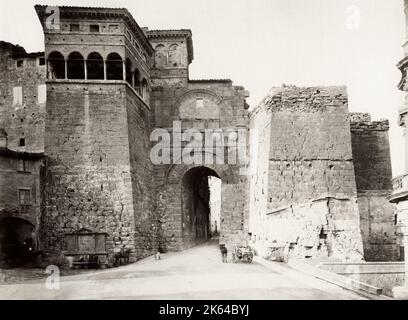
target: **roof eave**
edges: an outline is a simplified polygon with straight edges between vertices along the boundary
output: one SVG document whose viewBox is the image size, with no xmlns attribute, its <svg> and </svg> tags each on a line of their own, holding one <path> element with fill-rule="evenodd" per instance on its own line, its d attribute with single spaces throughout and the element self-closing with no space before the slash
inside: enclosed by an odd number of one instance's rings
<svg viewBox="0 0 408 320">
<path fill-rule="evenodd" d="M 57 6 L 60 10 L 60 14 L 63 16 L 94 16 L 92 17 L 101 16 L 108 17 L 123 18 L 123 20 L 132 30 L 136 35 L 138 39 L 141 43 L 143 47 L 147 52 L 149 56 L 153 56 L 154 50 L 144 33 L 131 14 L 127 9 L 119 8 L 86 7 L 64 6 Z M 47 5 L 35 5 L 34 7 L 36 11 L 42 25 L 44 30 L 45 28 L 44 23 L 46 12 Z"/>
</svg>

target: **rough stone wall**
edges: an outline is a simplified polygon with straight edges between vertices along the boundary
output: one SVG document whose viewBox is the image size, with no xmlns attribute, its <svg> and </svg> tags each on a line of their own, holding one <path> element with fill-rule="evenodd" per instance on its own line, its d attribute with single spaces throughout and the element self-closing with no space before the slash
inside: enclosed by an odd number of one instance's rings
<svg viewBox="0 0 408 320">
<path fill-rule="evenodd" d="M 352 147 L 356 178 L 357 190 L 392 190 L 391 180 L 392 176 L 390 149 L 388 132 L 389 128 L 389 124 L 388 120 L 372 121 L 369 114 L 353 113 L 349 115 L 351 128 L 352 142 Z"/>
<path fill-rule="evenodd" d="M 157 252 L 159 244 L 157 239 L 158 235 L 159 222 L 155 216 L 155 198 L 153 174 L 153 166 L 150 160 L 150 144 L 149 137 L 151 129 L 150 125 L 151 121 L 150 110 L 146 104 L 127 86 L 127 123 L 129 139 L 130 165 L 130 169 L 133 197 L 133 201 L 135 228 L 135 242 L 138 257 L 143 257 L 153 253 Z"/>
<path fill-rule="evenodd" d="M 251 121 L 250 126 L 254 133 L 251 137 L 250 144 L 251 161 L 250 163 L 251 173 L 249 199 L 249 229 L 254 240 L 260 240 L 261 235 L 266 231 L 263 229 L 265 225 L 267 216 L 265 213 L 267 212 L 267 205 L 269 200 L 268 193 L 269 159 L 271 132 L 271 110 L 267 108 L 257 108 L 251 113 L 250 120 Z"/>
<path fill-rule="evenodd" d="M 389 203 L 387 199 L 389 195 L 389 191 L 373 190 L 366 191 L 358 191 L 358 203 L 360 215 L 360 226 L 363 239 L 364 253 L 364 257 L 366 261 L 398 261 L 400 258 L 400 251 L 395 232 L 396 232 L 395 217 L 396 212 L 393 204 Z"/>
<path fill-rule="evenodd" d="M 370 114 L 352 113 L 349 116 L 350 120 L 352 139 L 353 160 L 355 168 L 357 190 L 358 194 L 358 203 L 360 215 L 360 223 L 363 240 L 364 250 L 364 256 L 367 261 L 391 261 L 399 260 L 399 250 L 395 233 L 395 207 L 385 198 L 392 193 L 391 181 L 392 177 L 389 139 L 388 134 L 389 124 L 387 120 L 371 121 Z"/>
<path fill-rule="evenodd" d="M 42 218 L 42 244 L 44 248 L 59 253 L 63 248 L 64 233 L 73 232 L 82 227 L 88 228 L 96 232 L 108 232 L 107 246 L 110 253 L 114 247 L 126 246 L 132 249 L 133 257 L 136 257 L 135 244 L 135 223 L 129 145 L 129 134 L 126 103 L 126 85 L 85 84 L 80 82 L 76 83 L 51 83 L 47 89 L 47 117 L 45 139 L 45 151 L 48 158 L 45 197 L 45 208 Z"/>
<path fill-rule="evenodd" d="M 0 128 L 5 129 L 8 135 L 8 147 L 13 150 L 17 150 L 32 152 L 44 152 L 44 146 L 45 101 L 41 100 L 45 95 L 45 66 L 40 64 L 40 58 L 44 57 L 44 53 L 27 54 L 24 48 L 0 41 Z M 14 88 L 21 87 L 21 101 L 14 101 L 13 96 Z M 20 147 L 20 138 L 25 138 L 25 147 Z"/>
<path fill-rule="evenodd" d="M 352 259 L 358 260 L 362 258 L 363 251 L 359 225 L 359 217 L 357 203 L 357 196 L 352 157 L 350 128 L 347 116 L 347 95 L 344 87 L 315 87 L 307 88 L 286 87 L 282 88 L 274 88 L 258 108 L 269 110 L 271 119 L 270 128 L 270 144 L 268 170 L 268 183 L 266 212 L 251 212 L 251 216 L 260 216 L 263 226 L 254 237 L 260 251 L 267 251 L 268 247 L 289 245 L 289 256 L 303 258 L 320 258 L 329 257 L 343 260 Z M 265 174 L 264 169 L 253 176 L 253 180 Z M 259 112 L 255 117 L 263 116 Z"/>
</svg>

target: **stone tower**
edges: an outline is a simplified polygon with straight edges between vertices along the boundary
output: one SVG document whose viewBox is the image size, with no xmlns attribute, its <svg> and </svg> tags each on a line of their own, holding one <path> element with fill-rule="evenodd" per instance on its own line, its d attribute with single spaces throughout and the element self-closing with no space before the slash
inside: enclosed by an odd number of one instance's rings
<svg viewBox="0 0 408 320">
<path fill-rule="evenodd" d="M 145 32 L 155 51 L 155 64 L 152 70 L 152 108 L 154 115 L 154 127 L 174 133 L 179 125 L 180 137 L 191 130 L 202 133 L 203 137 L 210 131 L 222 133 L 226 143 L 219 150 L 215 144 L 201 149 L 199 162 L 186 163 L 181 155 L 182 147 L 186 146 L 186 140 L 177 146 L 174 139 L 171 140 L 172 164 L 156 164 L 155 169 L 155 180 L 157 195 L 157 214 L 161 221 L 161 245 L 170 250 L 178 250 L 190 247 L 208 239 L 209 221 L 208 193 L 210 177 L 220 178 L 221 182 L 221 200 L 220 241 L 228 245 L 241 243 L 248 233 L 247 177 L 240 173 L 241 163 L 230 161 L 228 155 L 236 151 L 238 146 L 228 146 L 226 132 L 248 131 L 248 106 L 245 100 L 249 93 L 242 87 L 233 85 L 230 79 L 209 79 L 193 80 L 189 78 L 189 66 L 193 59 L 192 34 L 190 30 L 153 30 Z M 207 138 L 204 138 L 202 146 L 206 145 Z"/>
<path fill-rule="evenodd" d="M 154 253 L 156 226 L 153 218 L 152 183 L 152 167 L 149 157 L 150 109 L 150 69 L 153 65 L 154 51 L 144 33 L 127 10 L 119 9 L 35 6 L 44 31 L 47 74 L 47 98 L 45 140 L 45 151 L 48 160 L 41 228 L 42 232 L 41 243 L 43 249 L 58 253 L 64 249 L 64 234 L 83 228 L 96 232 L 104 232 L 108 234 L 107 244 L 108 252 L 112 253 L 114 248 L 125 247 L 131 249 L 133 260 Z"/>
<path fill-rule="evenodd" d="M 357 192 L 353 159 L 346 87 L 299 87 L 287 86 L 282 88 L 273 88 L 265 99 L 251 114 L 251 126 L 259 129 L 259 150 L 251 185 L 250 200 L 250 230 L 256 237 L 256 245 L 259 252 L 266 256 L 273 254 L 273 248 L 287 246 L 289 258 L 308 258 L 349 260 L 360 261 L 363 257 L 363 245 L 360 230 L 359 212 L 357 204 Z"/>
<path fill-rule="evenodd" d="M 192 34 L 190 30 L 152 30 L 147 32 L 147 36 L 155 50 L 155 70 L 152 75 L 155 78 L 182 78 L 189 79 L 188 69 L 190 64 L 193 60 L 193 55 Z"/>
</svg>

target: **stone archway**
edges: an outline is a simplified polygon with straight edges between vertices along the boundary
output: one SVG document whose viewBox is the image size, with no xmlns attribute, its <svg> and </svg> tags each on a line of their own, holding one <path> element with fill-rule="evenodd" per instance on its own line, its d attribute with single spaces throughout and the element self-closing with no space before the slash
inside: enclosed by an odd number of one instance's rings
<svg viewBox="0 0 408 320">
<path fill-rule="evenodd" d="M 0 220 L 0 262 L 4 263 L 9 266 L 19 265 L 19 264 L 23 263 L 36 248 L 36 243 L 34 234 L 35 226 L 27 220 L 15 217 L 5 217 Z"/>
<path fill-rule="evenodd" d="M 210 201 L 212 192 L 217 192 L 217 190 L 210 190 L 209 180 L 213 177 L 220 179 L 219 175 L 213 170 L 204 166 L 190 168 L 184 175 L 182 179 L 182 190 L 181 194 L 182 208 L 182 238 L 184 246 L 190 247 L 209 240 L 212 236 L 211 229 L 211 222 L 218 219 L 212 219 L 211 216 L 217 213 L 212 210 Z M 221 201 L 221 194 L 219 194 L 219 201 Z"/>
<path fill-rule="evenodd" d="M 173 164 L 166 167 L 163 171 L 163 182 L 159 187 L 157 196 L 158 200 L 157 213 L 161 223 L 160 236 L 160 244 L 164 251 L 177 251 L 186 249 L 193 246 L 198 243 L 205 241 L 206 237 L 196 238 L 195 234 L 190 232 L 195 227 L 194 218 L 198 219 L 195 215 L 191 216 L 186 214 L 186 210 L 193 204 L 188 204 L 189 199 L 186 190 L 191 190 L 191 188 L 187 188 L 185 177 L 191 176 L 193 181 L 200 181 L 202 177 L 215 177 L 220 179 L 220 199 L 219 208 L 220 216 L 217 228 L 220 243 L 226 244 L 229 246 L 240 243 L 243 238 L 248 232 L 247 183 L 246 177 L 240 175 L 238 166 L 231 165 L 227 163 L 221 164 L 216 164 L 214 160 L 212 164 L 199 165 L 189 164 Z M 204 235 L 201 228 L 201 235 Z M 201 222 L 206 221 L 201 218 Z M 183 228 L 187 228 L 187 233 Z"/>
</svg>

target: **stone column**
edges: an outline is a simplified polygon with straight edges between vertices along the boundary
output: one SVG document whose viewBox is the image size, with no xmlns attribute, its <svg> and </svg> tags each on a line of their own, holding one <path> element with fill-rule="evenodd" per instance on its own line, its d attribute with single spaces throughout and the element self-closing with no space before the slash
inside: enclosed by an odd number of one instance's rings
<svg viewBox="0 0 408 320">
<path fill-rule="evenodd" d="M 408 172 L 408 128 L 404 126 L 403 134 L 404 138 L 404 162 L 405 172 Z"/>
<path fill-rule="evenodd" d="M 131 72 L 131 80 L 132 88 L 136 87 L 135 86 L 134 76 L 134 72 L 135 71 Z"/>
<path fill-rule="evenodd" d="M 122 66 L 123 70 L 123 80 L 126 81 L 126 65 L 125 61 L 122 61 L 123 68 Z"/>
<path fill-rule="evenodd" d="M 408 172 L 408 122 L 407 124 L 408 118 L 408 92 L 405 97 L 405 102 L 401 108 L 399 110 L 399 114 L 398 125 L 404 129 L 403 133 L 404 139 L 404 160 L 405 172 Z"/>
<path fill-rule="evenodd" d="M 107 80 L 107 63 L 106 65 L 107 61 L 105 60 L 103 60 L 104 70 L 104 80 Z"/>
<path fill-rule="evenodd" d="M 46 79 L 50 79 L 49 74 L 49 60 L 47 59 L 45 59 L 46 73 Z"/>
<path fill-rule="evenodd" d="M 68 74 L 67 63 L 67 59 L 64 59 L 65 71 L 65 77 L 63 78 L 68 79 L 68 75 L 67 72 Z"/>
<path fill-rule="evenodd" d="M 88 77 L 87 72 L 87 61 L 88 60 L 84 59 L 84 78 L 86 81 Z"/>
</svg>

